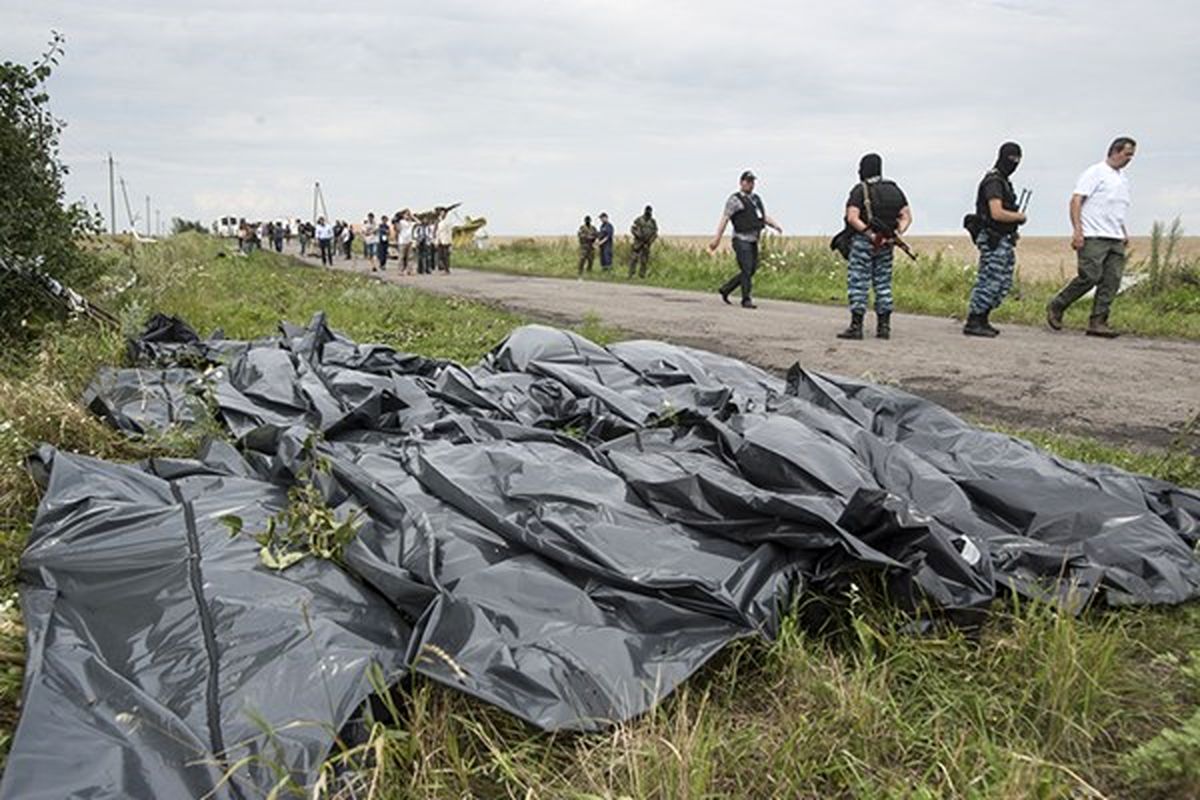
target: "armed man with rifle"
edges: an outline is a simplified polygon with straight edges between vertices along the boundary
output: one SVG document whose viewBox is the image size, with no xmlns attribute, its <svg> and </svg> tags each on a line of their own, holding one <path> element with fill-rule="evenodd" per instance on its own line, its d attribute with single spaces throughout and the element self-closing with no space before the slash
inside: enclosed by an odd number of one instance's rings
<svg viewBox="0 0 1200 800">
<path fill-rule="evenodd" d="M 1007 142 L 1000 147 L 995 165 L 983 177 L 978 187 L 975 214 L 966 216 L 964 224 L 979 250 L 977 278 L 969 300 L 968 318 L 962 332 L 967 336 L 995 337 L 1001 332 L 989 323 L 990 312 L 998 307 L 1011 289 L 1016 261 L 1015 248 L 1019 236 L 1017 229 L 1027 221 L 1021 205 L 1029 196 L 1024 191 L 1019 202 L 1009 178 L 1021 163 L 1022 151 L 1019 143 Z"/>
<path fill-rule="evenodd" d="M 846 207 L 845 220 L 850 238 L 848 258 L 848 295 L 851 318 L 850 326 L 836 336 L 841 339 L 863 339 L 863 320 L 867 307 L 869 290 L 874 289 L 877 321 L 876 336 L 881 339 L 889 339 L 891 331 L 890 320 L 894 305 L 892 291 L 893 249 L 903 241 L 899 239 L 911 225 L 912 217 L 906 196 L 896 183 L 882 178 L 882 159 L 878 154 L 868 153 L 861 158 L 859 166 L 859 182 L 850 192 Z"/>
</svg>

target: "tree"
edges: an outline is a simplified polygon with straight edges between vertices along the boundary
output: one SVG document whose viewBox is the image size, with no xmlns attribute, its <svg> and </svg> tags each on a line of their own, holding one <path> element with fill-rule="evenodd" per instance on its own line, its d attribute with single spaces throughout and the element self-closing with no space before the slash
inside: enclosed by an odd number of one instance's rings
<svg viewBox="0 0 1200 800">
<path fill-rule="evenodd" d="M 51 113 L 45 84 L 63 53 L 64 36 L 54 31 L 47 49 L 36 63 L 28 66 L 7 61 L 0 65 L 0 187 L 0 256 L 24 260 L 42 257 L 44 271 L 77 288 L 95 275 L 95 260 L 87 256 L 78 246 L 78 235 L 95 228 L 94 219 L 80 203 L 63 204 L 63 182 L 68 169 L 59 161 L 59 136 L 65 124 Z M 0 276 L 0 339 L 16 331 L 21 321 L 48 309 L 44 302 L 21 281 Z"/>
<path fill-rule="evenodd" d="M 172 234 L 176 235 L 191 231 L 205 234 L 209 232 L 205 225 L 199 221 L 175 217 L 172 221 Z"/>
</svg>

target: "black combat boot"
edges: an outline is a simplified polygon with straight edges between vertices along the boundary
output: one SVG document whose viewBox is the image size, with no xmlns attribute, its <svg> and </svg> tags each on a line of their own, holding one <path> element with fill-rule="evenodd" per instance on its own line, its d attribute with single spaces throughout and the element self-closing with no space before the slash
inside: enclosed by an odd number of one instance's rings
<svg viewBox="0 0 1200 800">
<path fill-rule="evenodd" d="M 990 323 L 989 319 L 990 313 L 990 309 L 982 313 L 982 321 L 983 327 L 989 331 L 990 335 L 994 336 L 998 336 L 1001 331 Z"/>
<path fill-rule="evenodd" d="M 998 331 L 994 333 L 986 326 L 984 314 L 971 314 L 968 317 L 967 321 L 962 330 L 965 335 L 991 338 L 998 334 Z"/>
<path fill-rule="evenodd" d="M 1053 330 L 1058 331 L 1062 329 L 1063 325 L 1063 316 L 1064 310 L 1055 305 L 1053 300 L 1046 306 L 1046 320 L 1049 327 Z"/>
<path fill-rule="evenodd" d="M 890 338 L 891 327 L 890 322 L 891 312 L 877 312 L 877 330 L 876 334 L 877 338 L 886 340 Z"/>
<path fill-rule="evenodd" d="M 858 311 L 852 311 L 851 323 L 848 328 L 837 334 L 837 338 L 851 340 L 861 340 L 863 337 L 863 322 L 864 312 Z"/>
</svg>

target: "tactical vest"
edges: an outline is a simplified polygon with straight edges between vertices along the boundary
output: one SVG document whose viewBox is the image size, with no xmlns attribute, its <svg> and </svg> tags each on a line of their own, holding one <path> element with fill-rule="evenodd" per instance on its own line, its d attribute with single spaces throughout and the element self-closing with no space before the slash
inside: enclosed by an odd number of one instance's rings
<svg viewBox="0 0 1200 800">
<path fill-rule="evenodd" d="M 735 232 L 745 234 L 758 234 L 765 226 L 765 209 L 761 198 L 755 193 L 751 193 L 748 198 L 745 194 L 738 192 L 738 197 L 742 205 L 741 209 L 733 214 L 730 218 Z"/>
<path fill-rule="evenodd" d="M 1015 233 L 1018 228 L 1017 223 L 1005 223 L 994 221 L 991 216 L 990 205 L 984 193 L 990 183 L 999 182 L 1002 188 L 1002 208 L 1011 211 L 1017 211 L 1016 196 L 1010 180 L 994 169 L 990 169 L 985 175 L 977 188 L 976 214 L 984 220 L 988 228 L 1001 234 L 1008 234 Z"/>
<path fill-rule="evenodd" d="M 900 211 L 906 205 L 903 193 L 895 182 L 886 179 L 882 179 L 873 183 L 868 182 L 865 188 L 870 194 L 872 227 L 880 228 L 889 233 L 894 232 L 897 228 Z"/>
</svg>

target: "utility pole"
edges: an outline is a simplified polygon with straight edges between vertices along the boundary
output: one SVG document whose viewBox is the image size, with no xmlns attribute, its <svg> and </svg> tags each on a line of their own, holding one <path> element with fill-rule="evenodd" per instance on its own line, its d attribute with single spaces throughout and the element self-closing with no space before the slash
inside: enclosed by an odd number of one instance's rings
<svg viewBox="0 0 1200 800">
<path fill-rule="evenodd" d="M 130 228 L 130 234 L 136 233 L 136 218 L 133 214 L 128 196 L 126 184 L 122 176 L 118 179 L 122 190 L 123 199 Z"/>
<path fill-rule="evenodd" d="M 151 213 L 150 195 L 145 195 L 146 212 L 145 225 L 146 235 L 149 239 L 151 235 L 150 221 Z"/>
<path fill-rule="evenodd" d="M 110 203 L 110 233 L 116 234 L 115 198 L 114 175 L 114 165 L 111 151 L 108 155 L 109 187 Z"/>
</svg>

